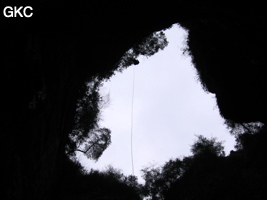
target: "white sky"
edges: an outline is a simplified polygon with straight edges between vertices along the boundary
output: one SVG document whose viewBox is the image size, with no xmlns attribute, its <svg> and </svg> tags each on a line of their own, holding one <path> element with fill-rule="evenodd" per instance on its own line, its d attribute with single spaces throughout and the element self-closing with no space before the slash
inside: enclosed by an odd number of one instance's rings
<svg viewBox="0 0 267 200">
<path fill-rule="evenodd" d="M 215 96 L 204 91 L 197 79 L 196 71 L 191 63 L 191 58 L 182 54 L 187 34 L 187 32 L 175 24 L 171 29 L 164 31 L 169 42 L 167 47 L 153 56 L 148 58 L 143 57 L 139 58 L 140 64 L 126 69 L 122 73 L 118 73 L 105 83 L 102 89 L 103 94 L 110 94 L 110 104 L 103 111 L 101 125 L 111 130 L 112 143 L 106 150 L 97 162 L 89 160 L 79 152 L 77 155 L 83 166 L 87 169 L 91 168 L 104 170 L 107 165 L 111 165 L 116 168 L 121 169 L 126 176 L 132 174 L 131 153 L 131 111 L 132 99 L 133 67 L 135 72 L 133 124 L 133 147 L 134 167 L 135 175 L 138 176 L 139 182 L 143 183 L 140 170 L 146 166 L 153 164 L 162 165 L 172 158 L 181 158 L 190 154 L 190 147 L 197 139 L 195 135 L 203 135 L 208 138 L 215 137 L 220 141 L 224 141 L 225 150 L 227 155 L 234 147 L 235 141 L 225 126 L 217 108 Z"/>
</svg>

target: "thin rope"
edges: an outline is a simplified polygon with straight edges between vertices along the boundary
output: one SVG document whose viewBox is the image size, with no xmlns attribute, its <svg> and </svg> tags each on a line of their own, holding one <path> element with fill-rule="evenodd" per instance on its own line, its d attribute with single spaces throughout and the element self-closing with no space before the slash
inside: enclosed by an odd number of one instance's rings
<svg viewBox="0 0 267 200">
<path fill-rule="evenodd" d="M 133 65 L 133 76 L 132 91 L 132 98 L 131 113 L 131 154 L 132 170 L 132 175 L 134 175 L 134 167 L 133 152 L 133 116 L 134 100 L 134 94 L 135 78 L 135 68 Z"/>
</svg>

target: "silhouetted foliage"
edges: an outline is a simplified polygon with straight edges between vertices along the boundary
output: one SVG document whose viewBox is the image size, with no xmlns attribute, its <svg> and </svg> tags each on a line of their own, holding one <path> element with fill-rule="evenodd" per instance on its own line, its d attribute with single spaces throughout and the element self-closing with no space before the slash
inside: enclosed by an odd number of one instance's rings
<svg viewBox="0 0 267 200">
<path fill-rule="evenodd" d="M 145 2 L 140 3 L 91 1 L 84 2 L 58 1 L 37 1 L 34 5 L 34 18 L 5 18 L 1 15 L 1 57 L 0 61 L 1 71 L 1 120 L 1 146 L 3 154 L 3 191 L 2 199 L 53 199 L 80 199 L 115 198 L 116 195 L 126 191 L 120 198 L 125 199 L 136 198 L 125 194 L 135 194 L 126 189 L 125 185 L 113 178 L 107 178 L 99 172 L 92 172 L 90 176 L 83 173 L 77 163 L 72 164 L 66 155 L 66 151 L 72 155 L 78 149 L 88 153 L 88 158 L 97 159 L 110 142 L 110 131 L 98 126 L 101 97 L 97 93 L 102 80 L 110 77 L 117 70 L 121 71 L 124 67 L 138 63 L 137 55 L 151 55 L 164 47 L 167 43 L 162 33 L 156 33 L 147 39 L 143 39 L 155 31 L 159 31 L 177 22 L 189 31 L 188 44 L 188 52 L 192 58 L 202 84 L 206 90 L 215 94 L 221 115 L 227 120 L 231 120 L 232 133 L 237 136 L 238 148 L 226 157 L 218 156 L 216 148 L 209 148 L 196 155 L 205 155 L 208 151 L 210 156 L 193 156 L 183 158 L 182 175 L 170 187 L 166 193 L 166 199 L 267 199 L 266 130 L 250 122 L 267 123 L 266 89 L 267 85 L 266 76 L 267 33 L 265 4 L 252 2 L 233 2 L 229 4 L 224 1 L 214 2 L 190 0 L 174 2 L 179 6 L 170 2 L 160 4 Z M 14 3 L 3 0 L 0 8 Z M 135 185 L 135 179 L 130 177 L 126 182 Z M 161 185 L 163 197 L 166 187 Z M 147 41 L 140 45 L 136 45 L 143 40 Z M 124 54 L 120 64 L 116 64 Z M 34 2 L 29 1 L 29 6 Z"/>
<path fill-rule="evenodd" d="M 151 200 L 162 200 L 173 183 L 181 176 L 184 171 L 185 166 L 182 160 L 178 159 L 172 160 L 171 158 L 171 160 L 167 162 L 161 167 L 156 167 L 152 166 L 146 167 L 142 170 L 143 175 L 141 176 L 143 177 L 145 181 L 145 185 L 143 186 L 142 191 L 143 196 L 150 197 Z"/>
<path fill-rule="evenodd" d="M 146 37 L 144 41 L 140 44 L 136 45 L 130 49 L 125 53 L 121 59 L 118 64 L 118 70 L 121 71 L 126 67 L 127 67 L 133 64 L 135 65 L 139 64 L 139 61 L 137 60 L 138 56 L 142 55 L 147 56 L 151 56 L 158 52 L 159 50 L 163 50 L 168 44 L 168 42 L 163 31 L 159 31 L 161 32 L 155 32 L 150 35 L 151 36 Z"/>
<path fill-rule="evenodd" d="M 181 159 L 171 160 L 161 167 L 146 167 L 143 171 L 143 176 L 146 182 L 142 190 L 143 195 L 152 200 L 164 199 L 168 200 L 179 199 L 191 199 L 195 200 L 204 199 L 217 199 L 221 200 L 230 199 L 265 199 L 267 194 L 265 188 L 267 185 L 267 163 L 264 157 L 267 152 L 267 148 L 265 144 L 267 137 L 264 125 L 259 131 L 253 134 L 248 132 L 238 135 L 242 147 L 236 151 L 231 151 L 230 155 L 225 157 L 222 144 L 221 142 L 217 142 L 214 138 L 208 139 L 202 136 L 198 136 L 198 140 L 191 146 L 192 156 L 188 156 Z"/>
<path fill-rule="evenodd" d="M 111 142 L 111 137 L 109 129 L 104 128 L 100 128 L 102 129 L 94 130 L 91 134 L 89 131 L 88 136 L 84 142 L 84 144 L 85 142 L 84 147 L 79 147 L 74 151 L 79 151 L 83 153 L 88 157 L 86 158 L 97 160 L 102 154 L 104 150 L 108 147 Z M 82 146 L 84 146 L 83 145 L 79 145 Z"/>
<path fill-rule="evenodd" d="M 116 169 L 109 165 L 106 170 L 102 171 L 94 170 L 89 171 L 91 172 L 86 172 L 80 169 L 80 164 L 76 161 L 67 164 L 68 169 L 64 169 L 64 172 L 61 172 L 61 180 L 58 180 L 60 184 L 58 188 L 59 192 L 55 192 L 56 197 L 64 199 L 127 199 L 142 200 L 139 190 L 140 186 L 137 181 L 137 177 L 133 176 L 125 176 L 120 170 Z M 78 173 L 73 174 L 70 172 L 76 172 Z M 72 166 L 72 169 L 69 167 Z"/>
<path fill-rule="evenodd" d="M 100 157 L 105 149 L 110 145 L 111 141 L 111 131 L 106 128 L 100 128 L 98 124 L 100 117 L 100 110 L 103 103 L 105 103 L 99 93 L 99 88 L 101 85 L 100 81 L 95 80 L 86 84 L 81 92 L 81 96 L 78 100 L 76 111 L 74 127 L 69 137 L 69 141 L 66 147 L 67 155 L 74 156 L 75 151 L 79 151 L 85 154 L 88 158 L 96 160 Z"/>
<path fill-rule="evenodd" d="M 160 174 L 161 176 L 160 168 L 148 167 L 147 167 L 142 170 L 143 174 L 142 177 L 144 178 L 145 182 L 145 183 L 144 187 L 142 191 L 144 196 L 150 196 L 152 200 L 153 199 L 161 199 L 161 195 L 160 192 L 161 188 L 160 179 L 161 179 Z"/>
<path fill-rule="evenodd" d="M 243 123 L 237 123 L 231 120 L 225 120 L 225 123 L 227 127 L 231 134 L 235 136 L 236 140 L 236 144 L 235 147 L 238 151 L 239 150 L 243 149 L 243 138 L 247 136 L 245 135 L 253 135 L 258 133 L 265 127 L 263 123 L 259 122 Z"/>
<path fill-rule="evenodd" d="M 110 165 L 102 172 L 102 173 L 107 176 L 113 178 L 121 183 L 128 185 L 126 186 L 133 188 L 135 192 L 139 194 L 140 193 L 139 189 L 140 191 L 141 186 L 138 182 L 138 178 L 136 176 L 132 175 L 127 176 L 123 174 L 121 170 L 115 168 Z"/>
<path fill-rule="evenodd" d="M 264 123 L 259 122 L 241 123 L 237 123 L 231 120 L 225 120 L 225 123 L 227 127 L 232 135 L 237 136 L 241 134 L 248 133 L 253 134 L 257 132 L 262 128 L 263 124 Z"/>
<path fill-rule="evenodd" d="M 198 136 L 198 140 L 193 144 L 191 148 L 191 152 L 193 153 L 193 156 L 209 155 L 213 155 L 218 157 L 221 156 L 225 156 L 224 147 L 222 146 L 222 142 L 216 142 L 216 139 L 214 138 L 208 139 L 201 135 Z"/>
<path fill-rule="evenodd" d="M 200 135 L 197 140 L 192 146 L 191 151 L 193 155 L 179 159 L 171 160 L 167 162 L 161 167 L 147 167 L 142 170 L 143 174 L 143 178 L 145 179 L 145 184 L 142 191 L 144 196 L 148 196 L 152 200 L 162 200 L 166 198 L 176 187 L 176 185 L 186 180 L 188 176 L 191 176 L 198 171 L 200 172 L 204 167 L 206 171 L 210 168 L 209 164 L 215 161 L 211 159 L 216 159 L 224 157 L 224 148 L 221 142 L 217 142 L 215 138 L 208 139 Z"/>
</svg>

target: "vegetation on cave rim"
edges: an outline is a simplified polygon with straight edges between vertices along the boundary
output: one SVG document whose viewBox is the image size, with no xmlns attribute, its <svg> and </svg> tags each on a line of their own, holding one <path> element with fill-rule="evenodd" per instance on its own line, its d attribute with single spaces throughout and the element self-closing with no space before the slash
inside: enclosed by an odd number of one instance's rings
<svg viewBox="0 0 267 200">
<path fill-rule="evenodd" d="M 265 126 L 261 126 L 257 132 L 252 133 L 252 130 L 245 128 L 242 130 L 242 134 L 238 134 L 236 139 L 237 143 L 236 150 L 231 152 L 228 156 L 225 156 L 224 149 L 222 142 L 218 142 L 215 138 L 208 139 L 200 135 L 195 143 L 191 147 L 192 155 L 181 158 L 171 159 L 162 166 L 158 167 L 153 166 L 149 166 L 143 169 L 143 176 L 145 183 L 142 188 L 141 194 L 151 200 L 194 199 L 218 199 L 222 200 L 227 199 L 263 199 L 266 194 L 264 191 L 266 184 L 267 163 L 264 158 L 267 152 L 267 148 L 264 141 L 267 139 Z"/>
<path fill-rule="evenodd" d="M 101 109 L 103 105 L 107 103 L 105 97 L 100 96 L 99 90 L 102 85 L 102 82 L 117 71 L 121 72 L 127 67 L 131 65 L 136 65 L 140 62 L 136 59 L 140 55 L 147 56 L 151 56 L 158 52 L 159 50 L 163 50 L 168 44 L 167 40 L 163 31 L 153 33 L 142 41 L 140 44 L 136 44 L 123 55 L 121 59 L 116 66 L 115 71 L 109 72 L 108 77 L 106 74 L 97 76 L 86 82 L 80 90 L 77 105 L 73 129 L 69 136 L 69 139 L 66 145 L 66 153 L 71 157 L 75 156 L 75 152 L 78 151 L 83 153 L 90 159 L 97 160 L 102 154 L 105 149 L 110 145 L 111 141 L 111 131 L 107 128 L 99 127 L 98 123 L 100 119 Z"/>
<path fill-rule="evenodd" d="M 267 147 L 263 144 L 267 137 L 265 125 L 260 127 L 257 132 L 253 133 L 247 129 L 242 130 L 242 134 L 237 135 L 237 141 L 240 145 L 235 148 L 237 149 L 226 156 L 224 150 L 223 143 L 218 141 L 214 138 L 208 139 L 198 134 L 197 139 L 191 147 L 191 155 L 181 158 L 175 158 L 168 161 L 162 166 L 151 165 L 143 168 L 142 173 L 146 184 L 138 184 L 136 176 L 126 176 L 121 171 L 110 166 L 103 171 L 93 170 L 86 172 L 77 161 L 71 162 L 73 164 L 65 166 L 73 166 L 80 176 L 65 172 L 62 180 L 62 195 L 68 195 L 65 190 L 67 183 L 75 192 L 70 194 L 76 197 L 90 195 L 96 198 L 103 198 L 107 195 L 111 198 L 126 198 L 155 200 L 190 199 L 214 199 L 215 197 L 220 200 L 229 199 L 229 195 L 234 199 L 261 199 L 265 196 L 264 189 L 267 183 L 265 179 L 267 163 L 263 158 L 267 151 Z M 103 194 L 100 192 L 92 192 L 97 188 L 102 188 Z M 67 181 L 72 175 L 75 181 L 64 182 L 65 178 Z"/>
<path fill-rule="evenodd" d="M 92 5 L 80 3 L 43 1 L 37 3 L 36 11 L 43 13 L 30 20 L 21 19 L 18 23 L 15 19 L 1 20 L 4 29 L 1 33 L 1 46 L 2 50 L 1 65 L 2 94 L 3 103 L 1 109 L 2 122 L 1 137 L 1 145 L 3 154 L 3 199 L 50 199 L 54 197 L 67 199 L 80 198 L 115 198 L 120 194 L 118 190 L 128 192 L 121 199 L 139 198 L 142 192 L 154 199 L 163 197 L 169 199 L 266 199 L 267 176 L 266 151 L 266 131 L 264 126 L 256 121 L 266 124 L 266 45 L 266 14 L 264 4 L 247 2 L 236 2 L 218 1 L 214 2 L 189 0 L 185 1 L 177 1 L 178 6 L 170 3 L 159 4 L 141 3 L 127 4 L 110 2 L 106 8 L 102 0 Z M 79 103 L 87 106 L 98 105 L 97 79 L 110 77 L 118 67 L 113 65 L 127 49 L 151 32 L 165 28 L 177 22 L 189 31 L 188 49 L 193 58 L 194 64 L 198 71 L 200 79 L 205 89 L 216 94 L 218 106 L 222 115 L 237 138 L 237 149 L 228 156 L 216 156 L 208 150 L 196 156 L 171 161 L 158 170 L 147 169 L 148 174 L 152 174 L 146 181 L 152 180 L 143 191 L 137 192 L 136 188 L 127 190 L 120 181 L 92 172 L 90 176 L 84 172 L 79 164 L 71 162 L 66 155 L 66 151 L 71 156 L 78 149 L 87 153 L 89 158 L 97 159 L 109 143 L 109 131 L 96 125 L 99 110 L 94 106 L 94 114 L 79 108 Z M 137 64 L 136 50 L 130 50 L 126 64 Z M 177 175 L 175 180 L 167 179 L 168 169 L 174 165 L 176 170 L 170 170 Z M 85 116 L 90 116 L 92 124 L 83 128 Z M 80 149 L 84 140 L 89 145 L 87 149 Z M 87 12 L 89 6 L 96 6 L 95 12 Z M 86 93 L 88 85 L 97 90 Z M 117 191 L 116 195 L 112 195 L 109 187 Z M 91 143 L 85 139 L 91 137 L 96 142 Z M 122 23 L 122 19 L 127 15 L 127 23 Z M 107 34 L 106 29 L 118 30 Z M 96 100 L 90 102 L 91 97 Z M 63 14 L 57 10 L 63 10 Z"/>
</svg>

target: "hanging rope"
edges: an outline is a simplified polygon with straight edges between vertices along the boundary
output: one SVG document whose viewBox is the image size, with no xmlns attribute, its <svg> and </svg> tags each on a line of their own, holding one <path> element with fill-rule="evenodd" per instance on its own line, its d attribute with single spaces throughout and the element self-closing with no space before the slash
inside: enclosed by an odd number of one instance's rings
<svg viewBox="0 0 267 200">
<path fill-rule="evenodd" d="M 132 175 L 134 175 L 134 167 L 133 152 L 133 116 L 134 100 L 134 94 L 135 78 L 135 68 L 133 65 L 133 76 L 132 91 L 132 98 L 131 113 L 131 154 L 132 170 Z"/>
</svg>

